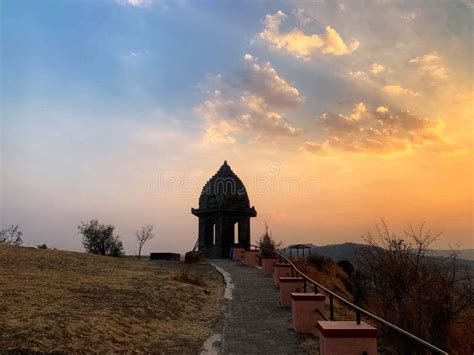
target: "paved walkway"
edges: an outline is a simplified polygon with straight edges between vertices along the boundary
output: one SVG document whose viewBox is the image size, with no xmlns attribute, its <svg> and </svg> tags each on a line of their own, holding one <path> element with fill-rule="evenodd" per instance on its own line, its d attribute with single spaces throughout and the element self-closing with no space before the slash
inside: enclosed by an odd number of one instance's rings
<svg viewBox="0 0 474 355">
<path fill-rule="evenodd" d="M 234 287 L 232 293 L 232 299 L 228 301 L 221 324 L 222 338 L 220 349 L 221 354 L 270 354 L 274 355 L 287 354 L 307 354 L 300 346 L 302 339 L 292 330 L 291 309 L 284 309 L 279 304 L 279 291 L 273 284 L 272 278 L 263 276 L 260 269 L 243 266 L 238 262 L 222 259 L 220 260 L 212 260 L 212 263 L 230 274 Z"/>
</svg>

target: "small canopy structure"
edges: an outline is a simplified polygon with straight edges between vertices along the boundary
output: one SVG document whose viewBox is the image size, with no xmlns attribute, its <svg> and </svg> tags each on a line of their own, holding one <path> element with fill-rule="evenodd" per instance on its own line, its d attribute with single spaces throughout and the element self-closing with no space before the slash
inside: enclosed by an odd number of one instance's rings
<svg viewBox="0 0 474 355">
<path fill-rule="evenodd" d="M 246 249 L 250 248 L 251 241 L 250 236 L 250 218 L 256 217 L 257 213 L 254 206 L 251 207 L 248 195 L 245 186 L 238 176 L 234 173 L 226 160 L 217 172 L 213 175 L 203 187 L 199 200 L 199 208 L 195 209 L 193 207 L 190 212 L 199 218 L 199 222 L 198 230 L 199 236 L 197 246 L 199 251 L 205 252 L 208 258 L 228 258 L 234 243 L 241 245 Z"/>
<path fill-rule="evenodd" d="M 301 244 L 297 244 L 289 246 L 289 254 L 290 258 L 294 256 L 299 257 L 300 257 L 300 250 L 301 252 L 301 257 L 304 258 L 311 256 L 311 247 L 307 246 L 309 245 Z"/>
</svg>

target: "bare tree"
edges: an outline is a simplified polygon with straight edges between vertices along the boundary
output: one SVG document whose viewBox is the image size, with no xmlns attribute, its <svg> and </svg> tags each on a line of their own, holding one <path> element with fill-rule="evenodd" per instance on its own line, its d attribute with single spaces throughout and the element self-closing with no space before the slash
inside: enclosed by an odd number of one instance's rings
<svg viewBox="0 0 474 355">
<path fill-rule="evenodd" d="M 137 230 L 135 234 L 136 234 L 137 240 L 139 244 L 138 257 L 139 260 L 141 256 L 141 252 L 142 248 L 146 242 L 154 238 L 154 234 L 152 230 L 153 230 L 154 226 L 152 225 L 143 225 L 140 230 Z"/>
<path fill-rule="evenodd" d="M 402 239 L 390 231 L 383 219 L 381 227 L 376 226 L 376 233 L 369 232 L 363 237 L 368 245 L 359 252 L 359 268 L 355 285 L 356 302 L 373 310 L 384 318 L 421 337 L 440 346 L 447 346 L 446 329 L 450 323 L 465 314 L 469 314 L 474 304 L 473 282 L 470 268 L 462 268 L 457 257 L 458 252 L 454 251 L 447 257 L 434 257 L 429 250 L 429 246 L 440 237 L 441 233 L 434 235 L 425 230 L 423 223 L 416 231 L 412 226 Z"/>
<path fill-rule="evenodd" d="M 17 225 L 11 225 L 10 227 L 0 230 L 0 243 L 11 244 L 11 245 L 20 246 L 24 243 L 22 239 L 23 234 L 20 229 L 19 231 L 19 226 Z"/>
</svg>

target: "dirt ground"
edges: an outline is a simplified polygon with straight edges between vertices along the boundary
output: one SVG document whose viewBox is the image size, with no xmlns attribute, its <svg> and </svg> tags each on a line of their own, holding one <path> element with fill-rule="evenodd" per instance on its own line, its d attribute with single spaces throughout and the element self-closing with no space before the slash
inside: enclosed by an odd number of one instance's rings
<svg viewBox="0 0 474 355">
<path fill-rule="evenodd" d="M 211 331 L 219 315 L 224 285 L 221 275 L 208 265 L 192 265 L 189 269 L 182 263 L 162 263 L 132 258 L 116 258 L 90 255 L 81 253 L 38 249 L 0 245 L 0 353 L 17 352 L 61 352 L 97 353 L 114 352 L 196 353 Z"/>
</svg>

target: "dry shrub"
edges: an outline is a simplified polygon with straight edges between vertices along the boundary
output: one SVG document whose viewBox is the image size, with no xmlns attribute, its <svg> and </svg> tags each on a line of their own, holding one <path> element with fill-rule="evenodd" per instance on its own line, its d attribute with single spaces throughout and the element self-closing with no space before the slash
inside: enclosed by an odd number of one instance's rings
<svg viewBox="0 0 474 355">
<path fill-rule="evenodd" d="M 173 278 L 173 280 L 189 284 L 198 286 L 205 287 L 207 284 L 202 274 L 196 270 L 191 269 L 187 267 L 178 271 Z"/>
<path fill-rule="evenodd" d="M 315 281 L 349 300 L 353 299 L 350 290 L 352 289 L 351 281 L 347 275 L 332 259 L 320 256 L 315 254 L 309 257 L 306 263 L 301 266 L 298 266 L 303 272 Z"/>
<path fill-rule="evenodd" d="M 367 245 L 359 254 L 359 269 L 354 280 L 356 299 L 361 305 L 372 310 L 382 317 L 391 322 L 439 347 L 447 349 L 451 346 L 450 352 L 458 353 L 449 343 L 446 330 L 449 325 L 460 321 L 464 312 L 472 312 L 474 301 L 473 277 L 469 268 L 463 269 L 458 261 L 457 254 L 455 250 L 447 257 L 432 257 L 429 252 L 429 247 L 441 234 L 434 235 L 424 229 L 422 224 L 418 230 L 411 228 L 400 238 L 390 230 L 382 219 L 382 224 L 373 235 L 370 231 L 364 237 Z M 462 343 L 467 343 L 469 338 L 466 334 L 458 333 L 459 339 Z M 407 351 L 406 339 L 395 338 L 395 342 L 400 344 Z M 408 348 L 413 354 L 415 350 Z"/>
<path fill-rule="evenodd" d="M 454 354 L 474 354 L 474 309 L 470 309 L 465 311 L 455 320 L 449 323 L 446 329 L 446 336 L 447 348 Z"/>
<path fill-rule="evenodd" d="M 334 262 L 329 258 L 315 254 L 310 256 L 307 260 L 309 264 L 316 268 L 318 271 L 322 272 L 328 264 L 334 264 Z"/>
<path fill-rule="evenodd" d="M 261 247 L 260 252 L 261 256 L 265 257 L 270 256 L 274 256 L 274 255 L 273 251 L 277 250 L 281 244 L 281 242 L 277 243 L 273 238 L 271 232 L 269 232 L 269 228 L 267 224 L 265 224 L 265 232 L 260 238 L 257 244 Z"/>
<path fill-rule="evenodd" d="M 202 253 L 198 251 L 190 251 L 185 254 L 185 263 L 187 264 L 194 263 L 198 263 L 203 257 Z"/>
</svg>

